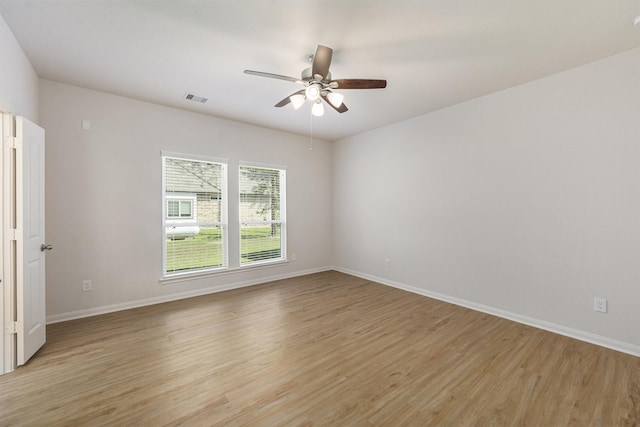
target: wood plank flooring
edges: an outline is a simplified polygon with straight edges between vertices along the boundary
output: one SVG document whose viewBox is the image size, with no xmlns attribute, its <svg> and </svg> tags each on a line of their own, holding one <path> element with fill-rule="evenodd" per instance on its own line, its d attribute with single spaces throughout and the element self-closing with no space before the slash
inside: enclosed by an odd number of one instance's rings
<svg viewBox="0 0 640 427">
<path fill-rule="evenodd" d="M 0 378 L 0 426 L 97 426 L 102 425 L 149 426 L 638 426 L 640 422 L 640 358 L 627 355 L 336 272 L 327 272 L 199 297 L 48 326 L 48 342 L 27 365 Z"/>
</svg>

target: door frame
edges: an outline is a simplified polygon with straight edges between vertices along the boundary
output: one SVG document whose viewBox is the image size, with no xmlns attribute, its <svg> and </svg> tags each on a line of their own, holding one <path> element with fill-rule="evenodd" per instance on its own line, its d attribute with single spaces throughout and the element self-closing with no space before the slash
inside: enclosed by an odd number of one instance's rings
<svg viewBox="0 0 640 427">
<path fill-rule="evenodd" d="M 9 328 L 16 319 L 15 279 L 16 271 L 15 267 L 16 257 L 16 243 L 15 236 L 10 236 L 11 230 L 16 229 L 15 192 L 16 177 L 15 152 L 13 145 L 16 124 L 15 117 L 12 113 L 2 113 L 2 166 L 2 208 L 1 212 L 2 234 L 2 315 L 1 319 L 2 327 L 1 333 L 2 337 L 2 365 L 0 372 L 5 373 L 12 371 L 17 367 L 17 336 Z"/>
<path fill-rule="evenodd" d="M 2 242 L 0 245 L 0 280 L 3 280 L 0 284 L 0 375 L 5 373 L 5 340 L 6 335 L 5 331 L 4 312 L 5 311 L 4 302 L 5 285 L 6 281 L 4 275 L 4 196 L 5 191 L 4 184 L 4 172 L 5 168 L 4 161 L 4 140 L 5 130 L 4 119 L 5 113 L 0 111 L 0 141 L 2 145 L 0 152 L 0 187 L 2 196 L 2 200 L 0 202 L 0 238 Z"/>
<path fill-rule="evenodd" d="M 2 364 L 0 373 L 6 373 L 16 369 L 17 338 L 9 329 L 16 315 L 14 279 L 15 279 L 15 268 L 11 267 L 15 264 L 16 241 L 10 238 L 10 230 L 15 229 L 16 222 L 15 209 L 15 155 L 10 138 L 15 137 L 15 116 L 10 113 L 2 113 L 2 147 L 0 155 L 2 167 L 2 209 L 0 214 L 2 219 L 2 243 L 0 251 L 2 255 L 2 291 L 0 297 L 2 315 L 0 319 L 2 326 L 1 332 L 2 338 Z"/>
</svg>

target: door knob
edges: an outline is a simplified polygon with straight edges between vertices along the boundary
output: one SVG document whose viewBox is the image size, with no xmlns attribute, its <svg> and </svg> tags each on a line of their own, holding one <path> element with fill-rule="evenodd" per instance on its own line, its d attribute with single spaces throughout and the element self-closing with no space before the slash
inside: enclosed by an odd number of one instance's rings
<svg viewBox="0 0 640 427">
<path fill-rule="evenodd" d="M 48 250 L 52 250 L 53 248 L 53 246 L 51 245 L 41 244 L 40 249 L 42 251 Z"/>
</svg>

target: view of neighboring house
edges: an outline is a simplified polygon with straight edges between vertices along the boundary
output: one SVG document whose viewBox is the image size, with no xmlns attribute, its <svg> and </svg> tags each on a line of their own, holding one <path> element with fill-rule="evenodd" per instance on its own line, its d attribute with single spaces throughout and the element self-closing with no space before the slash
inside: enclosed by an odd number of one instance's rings
<svg viewBox="0 0 640 427">
<path fill-rule="evenodd" d="M 165 242 L 164 251 L 164 274 L 184 273 L 189 271 L 224 268 L 228 267 L 228 242 L 230 238 L 240 239 L 241 264 L 246 265 L 254 263 L 282 260 L 285 256 L 286 233 L 284 229 L 284 192 L 280 190 L 284 182 L 284 170 L 242 165 L 236 172 L 239 176 L 238 212 L 228 213 L 227 164 L 211 160 L 193 159 L 163 155 L 164 221 Z M 240 222 L 240 233 L 232 236 L 228 229 L 228 215 L 236 216 Z"/>
<path fill-rule="evenodd" d="M 167 158 L 165 165 L 165 196 L 166 204 L 165 208 L 166 230 L 167 236 L 173 238 L 183 238 L 200 233 L 199 223 L 216 223 L 221 222 L 221 211 L 222 189 L 218 164 L 210 164 L 174 158 Z"/>
</svg>

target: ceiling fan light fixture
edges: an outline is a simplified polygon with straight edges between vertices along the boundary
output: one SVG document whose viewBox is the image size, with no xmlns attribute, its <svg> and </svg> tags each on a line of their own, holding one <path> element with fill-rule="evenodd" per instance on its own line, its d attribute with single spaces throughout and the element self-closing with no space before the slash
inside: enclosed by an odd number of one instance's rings
<svg viewBox="0 0 640 427">
<path fill-rule="evenodd" d="M 342 105 L 344 98 L 343 94 L 332 92 L 328 92 L 327 97 L 328 101 L 336 108 L 338 108 Z"/>
<path fill-rule="evenodd" d="M 324 102 L 339 113 L 347 112 L 349 108 L 343 103 L 344 95 L 337 93 L 332 93 L 332 89 L 377 89 L 386 88 L 388 81 L 379 79 L 343 79 L 333 80 L 330 70 L 333 52 L 330 47 L 318 44 L 315 55 L 308 57 L 313 66 L 303 69 L 300 79 L 283 75 L 251 70 L 244 70 L 245 74 L 283 80 L 303 85 L 304 89 L 299 90 L 278 102 L 273 107 L 283 107 L 291 103 L 295 109 L 299 109 L 308 99 L 313 103 L 312 110 L 313 115 L 320 116 L 324 115 Z"/>
<path fill-rule="evenodd" d="M 308 86 L 305 90 L 305 94 L 307 98 L 313 101 L 315 101 L 319 98 L 321 90 L 320 85 L 316 84 L 313 84 Z"/>
<path fill-rule="evenodd" d="M 313 115 L 318 117 L 323 116 L 324 112 L 324 108 L 320 100 L 321 99 L 319 99 L 315 101 L 312 108 L 312 113 Z"/>
<path fill-rule="evenodd" d="M 305 101 L 305 97 L 301 94 L 295 94 L 290 97 L 290 100 L 293 106 L 296 110 L 300 108 L 304 103 Z"/>
</svg>

